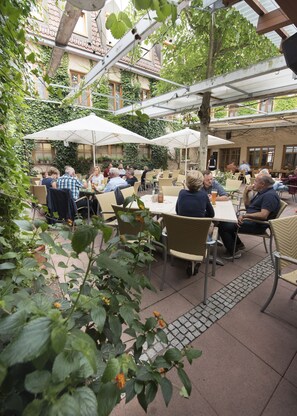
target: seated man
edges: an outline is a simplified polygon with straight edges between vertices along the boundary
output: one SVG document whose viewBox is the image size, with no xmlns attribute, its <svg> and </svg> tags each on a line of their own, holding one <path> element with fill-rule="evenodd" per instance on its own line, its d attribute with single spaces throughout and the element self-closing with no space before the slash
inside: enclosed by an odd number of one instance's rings
<svg viewBox="0 0 297 416">
<path fill-rule="evenodd" d="M 60 189 L 68 189 L 70 190 L 74 200 L 76 202 L 77 208 L 85 207 L 87 208 L 88 203 L 86 198 L 80 199 L 82 200 L 77 201 L 79 197 L 80 189 L 84 187 L 86 188 L 87 187 L 87 183 L 83 185 L 83 183 L 76 178 L 74 168 L 70 167 L 71 166 L 66 166 L 64 175 L 57 179 L 57 188 Z M 88 201 L 90 202 L 90 206 L 92 206 L 92 201 Z"/>
<path fill-rule="evenodd" d="M 227 250 L 227 254 L 224 258 L 228 260 L 232 260 L 237 228 L 239 225 L 241 233 L 248 233 L 259 234 L 263 233 L 268 226 L 265 224 L 261 224 L 250 221 L 248 221 L 249 218 L 264 221 L 275 218 L 280 207 L 280 199 L 273 187 L 274 181 L 270 176 L 261 174 L 256 178 L 252 189 L 258 193 L 252 198 L 250 202 L 245 201 L 247 204 L 246 213 L 238 217 L 238 224 L 223 222 L 219 222 L 219 234 Z M 244 245 L 241 240 L 237 238 L 234 258 L 240 258 L 242 254 L 238 251 L 244 248 Z"/>
<path fill-rule="evenodd" d="M 213 179 L 213 176 L 210 170 L 206 170 L 202 172 L 204 177 L 203 181 L 203 185 L 201 189 L 201 191 L 206 192 L 208 195 L 210 199 L 212 190 L 216 190 L 217 192 L 217 196 L 216 200 L 219 201 L 225 201 L 229 199 L 228 195 L 224 189 L 217 181 Z"/>
<path fill-rule="evenodd" d="M 137 178 L 134 175 L 134 169 L 131 168 L 126 171 L 126 181 L 130 186 L 134 186 L 134 183 L 137 182 Z"/>
<path fill-rule="evenodd" d="M 128 184 L 124 179 L 119 176 L 119 172 L 118 168 L 110 168 L 109 173 L 109 174 L 110 179 L 106 186 L 104 190 L 104 192 L 108 192 L 113 191 L 118 187 L 123 187 L 128 186 Z"/>
</svg>

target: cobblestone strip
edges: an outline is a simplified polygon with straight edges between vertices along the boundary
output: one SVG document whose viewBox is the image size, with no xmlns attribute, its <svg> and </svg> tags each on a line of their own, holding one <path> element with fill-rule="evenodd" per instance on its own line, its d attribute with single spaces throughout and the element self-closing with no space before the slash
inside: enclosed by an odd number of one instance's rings
<svg viewBox="0 0 297 416">
<path fill-rule="evenodd" d="M 173 347 L 181 349 L 200 336 L 204 332 L 214 323 L 224 316 L 228 312 L 239 302 L 264 281 L 274 270 L 269 256 L 267 257 L 244 273 L 225 286 L 208 298 L 207 305 L 202 303 L 192 309 L 168 325 L 165 331 L 168 338 L 168 347 Z M 161 342 L 157 342 L 143 354 L 141 358 L 145 360 L 152 358 L 167 346 Z"/>
</svg>

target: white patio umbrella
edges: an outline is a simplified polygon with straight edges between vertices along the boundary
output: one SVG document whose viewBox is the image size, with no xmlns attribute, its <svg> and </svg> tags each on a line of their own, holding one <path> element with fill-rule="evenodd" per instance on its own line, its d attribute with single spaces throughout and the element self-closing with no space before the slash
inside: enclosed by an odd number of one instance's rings
<svg viewBox="0 0 297 416">
<path fill-rule="evenodd" d="M 64 141 L 65 146 L 69 142 L 91 145 L 93 146 L 93 161 L 95 167 L 95 147 L 98 146 L 118 144 L 133 143 L 150 144 L 151 141 L 131 131 L 95 115 L 91 113 L 91 115 L 68 122 L 31 134 L 26 135 L 24 138 L 38 140 L 42 139 Z"/>
<path fill-rule="evenodd" d="M 187 170 L 187 158 L 188 148 L 200 147 L 200 132 L 189 128 L 185 128 L 185 129 L 167 134 L 154 139 L 150 140 L 150 144 L 155 145 L 163 146 L 171 148 L 182 148 L 186 149 L 185 166 L 185 173 Z M 208 135 L 208 146 L 220 146 L 230 144 L 234 143 L 233 142 L 210 135 Z"/>
</svg>

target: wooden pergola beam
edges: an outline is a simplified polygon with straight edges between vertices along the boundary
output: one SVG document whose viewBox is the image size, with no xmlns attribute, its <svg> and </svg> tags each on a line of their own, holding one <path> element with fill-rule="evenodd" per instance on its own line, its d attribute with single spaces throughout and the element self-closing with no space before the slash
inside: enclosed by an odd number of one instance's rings
<svg viewBox="0 0 297 416">
<path fill-rule="evenodd" d="M 297 4 L 296 0 L 276 0 L 276 1 L 285 14 L 290 18 L 291 22 L 297 26 Z"/>
<path fill-rule="evenodd" d="M 290 20 L 284 12 L 280 9 L 276 9 L 259 17 L 258 22 L 257 29 L 257 33 L 262 34 L 270 32 L 288 25 L 292 24 L 291 20 Z"/>
</svg>

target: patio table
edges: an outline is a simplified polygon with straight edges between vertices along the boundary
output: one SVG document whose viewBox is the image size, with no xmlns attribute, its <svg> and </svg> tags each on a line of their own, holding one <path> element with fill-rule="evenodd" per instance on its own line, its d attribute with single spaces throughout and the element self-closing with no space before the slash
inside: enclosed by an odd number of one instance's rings
<svg viewBox="0 0 297 416">
<path fill-rule="evenodd" d="M 152 195 L 145 195 L 140 198 L 144 203 L 146 208 L 147 208 L 153 213 L 158 215 L 162 215 L 163 213 L 172 214 L 176 214 L 175 208 L 176 204 L 177 198 L 176 196 L 164 196 L 164 203 L 152 202 Z M 231 201 L 229 200 L 227 201 L 216 201 L 216 205 L 213 205 L 214 210 L 215 214 L 213 221 L 219 221 L 232 222 L 237 223 L 237 219 L 235 211 Z M 138 205 L 135 203 L 133 203 L 132 207 L 136 207 Z"/>
</svg>

